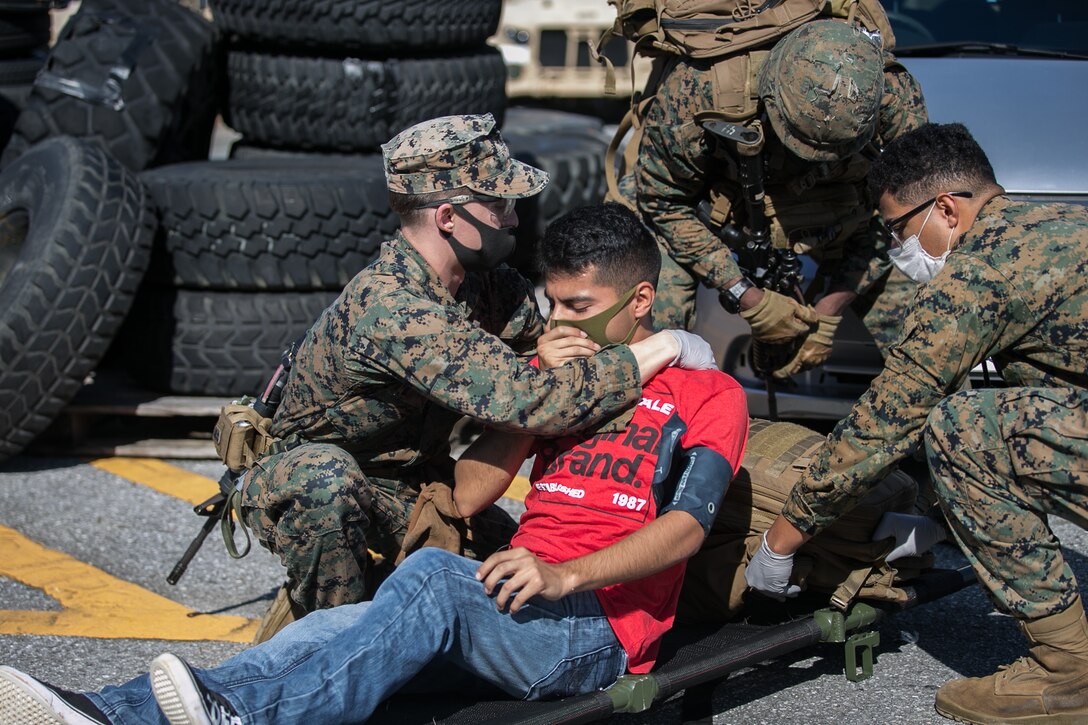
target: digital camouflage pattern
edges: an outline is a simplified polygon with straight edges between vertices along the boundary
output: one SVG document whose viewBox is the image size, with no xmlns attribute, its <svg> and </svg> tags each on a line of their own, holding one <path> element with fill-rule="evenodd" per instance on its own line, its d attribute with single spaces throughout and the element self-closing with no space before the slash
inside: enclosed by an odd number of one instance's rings
<svg viewBox="0 0 1088 725">
<path fill-rule="evenodd" d="M 1036 619 L 1063 611 L 1076 601 L 1079 589 L 1072 571 L 1063 558 L 1060 544 L 1047 523 L 1046 514 L 1055 514 L 1088 529 L 1088 391 L 1076 388 L 1014 388 L 965 391 L 944 399 L 930 416 L 925 435 L 927 457 L 945 514 L 960 545 L 999 609 L 1022 619 Z"/>
<path fill-rule="evenodd" d="M 499 197 L 518 198 L 531 196 L 541 191 L 549 181 L 547 173 L 512 158 L 492 115 L 488 113 L 483 115 L 463 115 L 442 117 L 422 122 L 403 131 L 382 146 L 387 186 L 392 191 L 407 194 L 421 194 L 467 187 L 478 192 Z"/>
<path fill-rule="evenodd" d="M 266 458 L 247 475 L 243 511 L 246 523 L 265 547 L 277 554 L 297 585 L 291 596 L 308 611 L 356 602 L 371 597 L 400 551 L 414 501 L 415 486 L 406 483 L 426 477 L 425 469 L 406 471 L 405 478 L 395 479 L 364 475 L 358 462 L 341 447 L 324 443 L 308 443 Z M 471 518 L 473 539 L 464 555 L 482 559 L 508 544 L 516 528 L 516 521 L 496 505 Z M 452 480 L 452 473 L 436 469 L 431 480 Z M 370 550 L 382 555 L 382 566 L 376 568 Z M 403 489 L 400 496 L 388 494 L 388 490 Z"/>
<path fill-rule="evenodd" d="M 870 141 L 876 128 L 884 82 L 880 40 L 858 26 L 834 20 L 818 20 L 804 24 L 786 36 L 773 47 L 759 74 L 758 87 L 760 97 L 775 133 L 790 152 L 807 161 L 836 161 L 859 152 Z"/>
<path fill-rule="evenodd" d="M 403 529 L 421 484 L 453 479 L 448 437 L 463 414 L 502 429 L 546 435 L 585 429 L 639 399 L 640 378 L 635 358 L 627 346 L 610 347 L 593 357 L 550 370 L 537 370 L 522 354 L 532 351 L 544 327 L 531 284 L 510 268 L 468 274 L 454 297 L 415 249 L 400 235 L 384 245 L 377 261 L 354 278 L 308 332 L 301 345 L 270 430 L 288 451 L 262 459 L 247 475 L 243 504 L 261 542 L 281 556 L 297 586 L 291 596 L 308 608 L 362 600 L 368 593 L 363 576 L 367 545 L 386 555 L 403 537 Z"/>
<path fill-rule="evenodd" d="M 1084 397 L 1088 381 L 1088 209 L 1079 205 L 1023 203 L 999 196 L 988 202 L 934 280 L 922 286 L 905 322 L 903 337 L 888 352 L 883 372 L 839 425 L 791 494 L 782 514 L 802 531 L 813 532 L 826 526 L 919 445 L 928 426 L 936 449 L 992 450 L 982 455 L 982 463 L 1016 467 L 1017 476 L 1008 488 L 1023 487 L 1039 498 L 1038 474 L 1071 476 L 1046 495 L 1054 500 L 1083 502 L 1084 488 L 1073 480 L 1085 470 Z M 985 418 L 960 419 L 965 404 L 957 397 L 941 408 L 941 401 L 961 389 L 971 369 L 991 357 L 1012 389 L 996 398 L 998 406 Z M 980 536 L 974 516 L 985 516 L 985 527 L 1025 531 L 1027 515 L 1013 497 L 1005 497 L 1002 505 L 983 512 L 951 509 L 957 533 L 967 541 Z M 976 495 L 958 489 L 973 463 L 959 457 L 935 463 L 941 486 L 951 496 Z M 1009 590 L 995 594 L 1024 617 L 1058 605 L 1017 599 L 1017 575 L 1010 578 Z M 1037 557 L 1020 557 L 1039 570 L 1055 566 L 1052 552 L 1041 551 Z M 1043 422 L 1036 432 L 1021 436 L 1018 431 Z M 1013 464 L 997 462 L 1008 448 Z M 996 573 L 982 574 L 984 580 L 995 581 Z M 976 479 L 970 486 L 986 486 Z"/>
<path fill-rule="evenodd" d="M 676 58 L 666 72 L 644 122 L 633 184 L 635 203 L 657 235 L 663 254 L 662 280 L 654 309 L 655 321 L 662 326 L 690 326 L 694 322 L 695 292 L 699 281 L 719 290 L 741 273 L 727 245 L 698 219 L 695 206 L 709 195 L 712 187 L 733 201 L 728 221 L 742 226 L 746 222 L 735 163 L 715 151 L 696 122 L 695 114 L 715 109 L 715 64 Z M 765 128 L 765 186 L 773 243 L 812 255 L 820 264 L 820 273 L 831 289 L 844 289 L 873 296 L 897 292 L 902 296 L 893 303 L 875 304 L 873 297 L 858 301 L 860 313 L 879 344 L 896 338 L 905 307 L 914 291 L 897 284 L 880 290 L 892 267 L 885 251 L 889 243 L 873 217 L 875 206 L 865 183 L 870 163 L 863 151 L 838 162 L 810 162 L 788 151 L 769 128 Z M 921 91 L 915 79 L 885 52 L 883 92 L 873 141 L 875 148 L 926 122 L 927 117 Z M 717 60 L 721 63 L 758 63 L 760 53 Z"/>
</svg>

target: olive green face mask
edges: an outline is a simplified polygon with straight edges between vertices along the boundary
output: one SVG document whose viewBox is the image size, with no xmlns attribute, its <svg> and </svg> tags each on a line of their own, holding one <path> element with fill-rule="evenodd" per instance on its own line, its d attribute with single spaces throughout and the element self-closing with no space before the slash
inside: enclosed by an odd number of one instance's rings
<svg viewBox="0 0 1088 725">
<path fill-rule="evenodd" d="M 633 297 L 637 288 L 636 284 L 614 304 L 596 315 L 580 320 L 551 320 L 551 327 L 561 326 L 573 326 L 585 332 L 590 339 L 603 347 L 612 344 L 629 344 L 638 326 L 639 320 L 636 319 L 630 330 L 622 341 L 614 341 L 609 339 L 606 333 L 606 327 L 615 316 Z"/>
</svg>

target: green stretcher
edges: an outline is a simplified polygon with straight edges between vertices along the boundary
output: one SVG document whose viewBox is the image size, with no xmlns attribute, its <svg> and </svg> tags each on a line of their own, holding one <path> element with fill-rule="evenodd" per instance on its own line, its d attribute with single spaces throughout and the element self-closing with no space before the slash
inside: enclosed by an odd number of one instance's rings
<svg viewBox="0 0 1088 725">
<path fill-rule="evenodd" d="M 822 608 L 795 616 L 787 621 L 771 624 L 728 623 L 714 630 L 675 628 L 665 636 L 655 670 L 646 675 L 625 675 L 605 690 L 555 701 L 533 702 L 508 699 L 471 700 L 449 696 L 395 696 L 381 705 L 368 722 L 372 725 L 391 725 L 443 723 L 453 725 L 508 724 L 529 725 L 552 725 L 597 722 L 619 713 L 642 713 L 682 691 L 684 720 L 710 719 L 713 686 L 731 673 L 821 643 L 842 643 L 844 648 L 846 678 L 856 682 L 872 675 L 873 649 L 880 641 L 875 625 L 899 612 L 941 598 L 976 583 L 970 567 L 928 570 L 904 587 L 909 594 L 907 601 L 895 604 L 855 601 L 846 612 Z"/>
</svg>

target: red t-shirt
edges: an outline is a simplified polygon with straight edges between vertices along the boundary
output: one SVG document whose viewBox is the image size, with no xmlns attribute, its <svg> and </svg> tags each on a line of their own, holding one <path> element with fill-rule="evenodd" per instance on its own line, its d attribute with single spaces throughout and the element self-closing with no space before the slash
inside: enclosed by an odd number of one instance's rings
<svg viewBox="0 0 1088 725">
<path fill-rule="evenodd" d="M 724 458 L 735 473 L 739 468 L 747 436 L 748 417 L 744 392 L 737 382 L 721 371 L 691 371 L 669 367 L 648 381 L 630 424 L 623 432 L 603 433 L 587 437 L 572 436 L 538 443 L 526 508 L 511 544 L 529 549 L 545 562 L 558 563 L 603 549 L 654 520 L 659 513 L 652 486 L 659 457 L 680 454 L 672 446 L 683 450 L 706 446 Z M 597 595 L 617 638 L 628 654 L 628 670 L 633 673 L 646 673 L 654 666 L 661 636 L 672 626 L 685 567 L 683 562 L 651 576 L 599 589 Z M 661 505 L 668 505 L 670 493 L 666 492 Z M 670 432 L 679 432 L 678 440 Z"/>
</svg>

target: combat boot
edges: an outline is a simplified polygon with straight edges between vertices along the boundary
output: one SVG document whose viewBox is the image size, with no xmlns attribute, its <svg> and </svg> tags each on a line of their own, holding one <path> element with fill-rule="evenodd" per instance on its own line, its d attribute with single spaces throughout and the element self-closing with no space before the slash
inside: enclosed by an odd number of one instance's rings
<svg viewBox="0 0 1088 725">
<path fill-rule="evenodd" d="M 287 625 L 306 615 L 305 609 L 293 601 L 290 595 L 292 584 L 289 580 L 280 587 L 268 611 L 262 620 L 255 635 L 253 643 L 259 644 L 268 640 Z"/>
<path fill-rule="evenodd" d="M 1088 625 L 1082 603 L 1079 597 L 1072 606 L 1057 614 L 1021 624 L 1021 629 L 1032 645 L 1027 655 L 987 677 L 952 680 L 938 689 L 935 708 L 941 715 L 964 723 L 1067 724 L 1088 722 Z"/>
</svg>

